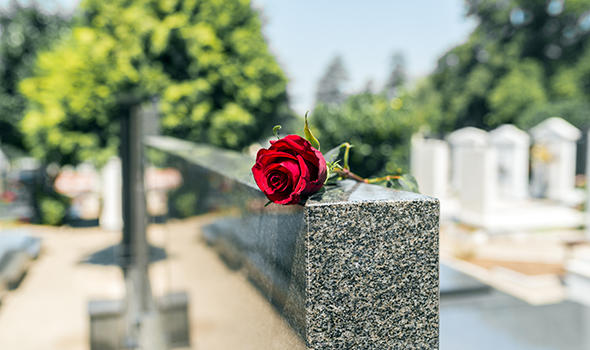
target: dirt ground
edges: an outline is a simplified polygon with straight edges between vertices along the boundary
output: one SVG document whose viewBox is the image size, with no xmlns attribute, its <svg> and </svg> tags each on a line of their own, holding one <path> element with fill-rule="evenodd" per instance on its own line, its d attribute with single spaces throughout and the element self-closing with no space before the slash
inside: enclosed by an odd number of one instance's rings
<svg viewBox="0 0 590 350">
<path fill-rule="evenodd" d="M 120 234 L 103 231 L 97 228 L 55 228 L 39 226 L 20 226 L 43 240 L 42 254 L 32 265 L 27 275 L 16 290 L 11 291 L 0 306 L 0 349 L 28 350 L 53 349 L 65 350 L 76 349 L 89 349 L 88 331 L 89 327 L 87 304 L 89 300 L 122 298 L 125 292 L 122 274 L 118 267 L 80 263 L 89 255 L 120 241 Z M 192 349 L 304 349 L 300 339 L 258 291 L 250 284 L 242 273 L 228 269 L 213 251 L 200 240 L 200 227 L 214 219 L 211 215 L 191 219 L 150 226 L 149 237 L 152 244 L 165 248 L 169 257 L 151 265 L 150 272 L 153 292 L 156 296 L 176 291 L 186 291 L 189 295 L 189 304 Z"/>
</svg>

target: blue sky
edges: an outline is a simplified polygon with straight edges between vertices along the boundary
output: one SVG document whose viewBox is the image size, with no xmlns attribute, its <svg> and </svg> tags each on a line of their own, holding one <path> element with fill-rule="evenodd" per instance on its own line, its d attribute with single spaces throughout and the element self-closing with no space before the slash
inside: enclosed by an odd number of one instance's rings
<svg viewBox="0 0 590 350">
<path fill-rule="evenodd" d="M 315 90 L 317 82 L 334 56 L 339 53 L 343 58 L 349 73 L 348 91 L 360 91 L 369 79 L 373 79 L 375 88 L 381 87 L 389 72 L 390 57 L 394 51 L 401 51 L 405 56 L 410 77 L 414 80 L 428 74 L 434 69 L 438 57 L 452 47 L 465 41 L 477 23 L 473 19 L 465 19 L 464 1 L 460 0 L 263 0 L 254 0 L 255 6 L 262 9 L 266 24 L 263 30 L 271 48 L 289 77 L 289 89 L 292 105 L 299 114 L 313 108 Z"/>
<path fill-rule="evenodd" d="M 316 85 L 331 59 L 338 53 L 342 56 L 349 72 L 348 92 L 361 90 L 369 79 L 374 80 L 374 88 L 380 88 L 388 75 L 390 59 L 393 52 L 400 51 L 405 55 L 410 78 L 415 80 L 426 75 L 434 69 L 438 57 L 450 48 L 465 41 L 476 24 L 474 20 L 465 18 L 464 0 L 253 0 L 254 6 L 262 11 L 265 24 L 263 30 L 270 46 L 289 78 L 289 92 L 293 108 L 300 114 L 313 108 Z M 56 0 L 66 10 L 75 7 L 79 0 Z M 37 0 L 43 3 L 50 0 Z M 1 4 L 8 0 L 0 0 Z M 32 0 L 19 0 L 25 2 Z"/>
</svg>

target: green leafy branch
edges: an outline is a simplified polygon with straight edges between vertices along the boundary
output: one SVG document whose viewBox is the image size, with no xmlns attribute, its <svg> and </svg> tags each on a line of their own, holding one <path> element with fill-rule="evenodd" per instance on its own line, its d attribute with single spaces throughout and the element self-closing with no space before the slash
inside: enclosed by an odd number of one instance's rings
<svg viewBox="0 0 590 350">
<path fill-rule="evenodd" d="M 345 142 L 324 154 L 327 167 L 327 176 L 325 184 L 333 184 L 337 181 L 349 178 L 363 183 L 385 185 L 386 187 L 413 192 L 419 192 L 418 185 L 416 179 L 411 174 L 395 175 L 388 175 L 380 177 L 370 178 L 364 178 L 352 172 L 349 165 L 350 151 L 353 147 L 351 143 Z M 320 149 L 320 143 L 313 135 L 308 123 L 308 111 L 305 115 L 304 132 L 305 137 L 315 149 Z M 339 157 L 342 152 L 342 158 Z"/>
</svg>

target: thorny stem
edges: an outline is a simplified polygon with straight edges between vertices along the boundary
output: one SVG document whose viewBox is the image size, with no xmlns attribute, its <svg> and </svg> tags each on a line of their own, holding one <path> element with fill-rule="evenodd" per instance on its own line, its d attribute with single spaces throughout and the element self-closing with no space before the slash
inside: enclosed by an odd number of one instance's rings
<svg viewBox="0 0 590 350">
<path fill-rule="evenodd" d="M 350 170 L 339 167 L 335 167 L 334 170 L 337 174 L 344 178 L 350 178 L 355 180 L 359 182 L 368 183 L 375 183 L 397 179 L 401 178 L 401 176 L 394 175 L 390 175 L 382 177 L 374 178 L 367 179 L 360 176 L 350 171 Z"/>
</svg>

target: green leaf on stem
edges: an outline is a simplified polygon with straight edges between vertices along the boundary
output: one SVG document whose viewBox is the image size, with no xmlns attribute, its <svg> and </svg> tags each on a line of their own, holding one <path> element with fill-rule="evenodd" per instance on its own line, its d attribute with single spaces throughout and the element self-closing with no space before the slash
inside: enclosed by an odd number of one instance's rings
<svg viewBox="0 0 590 350">
<path fill-rule="evenodd" d="M 305 137 L 311 144 L 315 149 L 320 150 L 320 144 L 318 140 L 314 137 L 310 130 L 307 118 L 309 112 L 306 112 L 305 116 L 304 129 L 304 133 Z"/>
<path fill-rule="evenodd" d="M 327 175 L 324 184 L 332 183 L 338 178 L 338 174 L 333 170 L 337 167 L 339 167 L 339 160 L 334 160 L 336 161 L 332 161 L 326 162 L 327 170 Z"/>
</svg>

